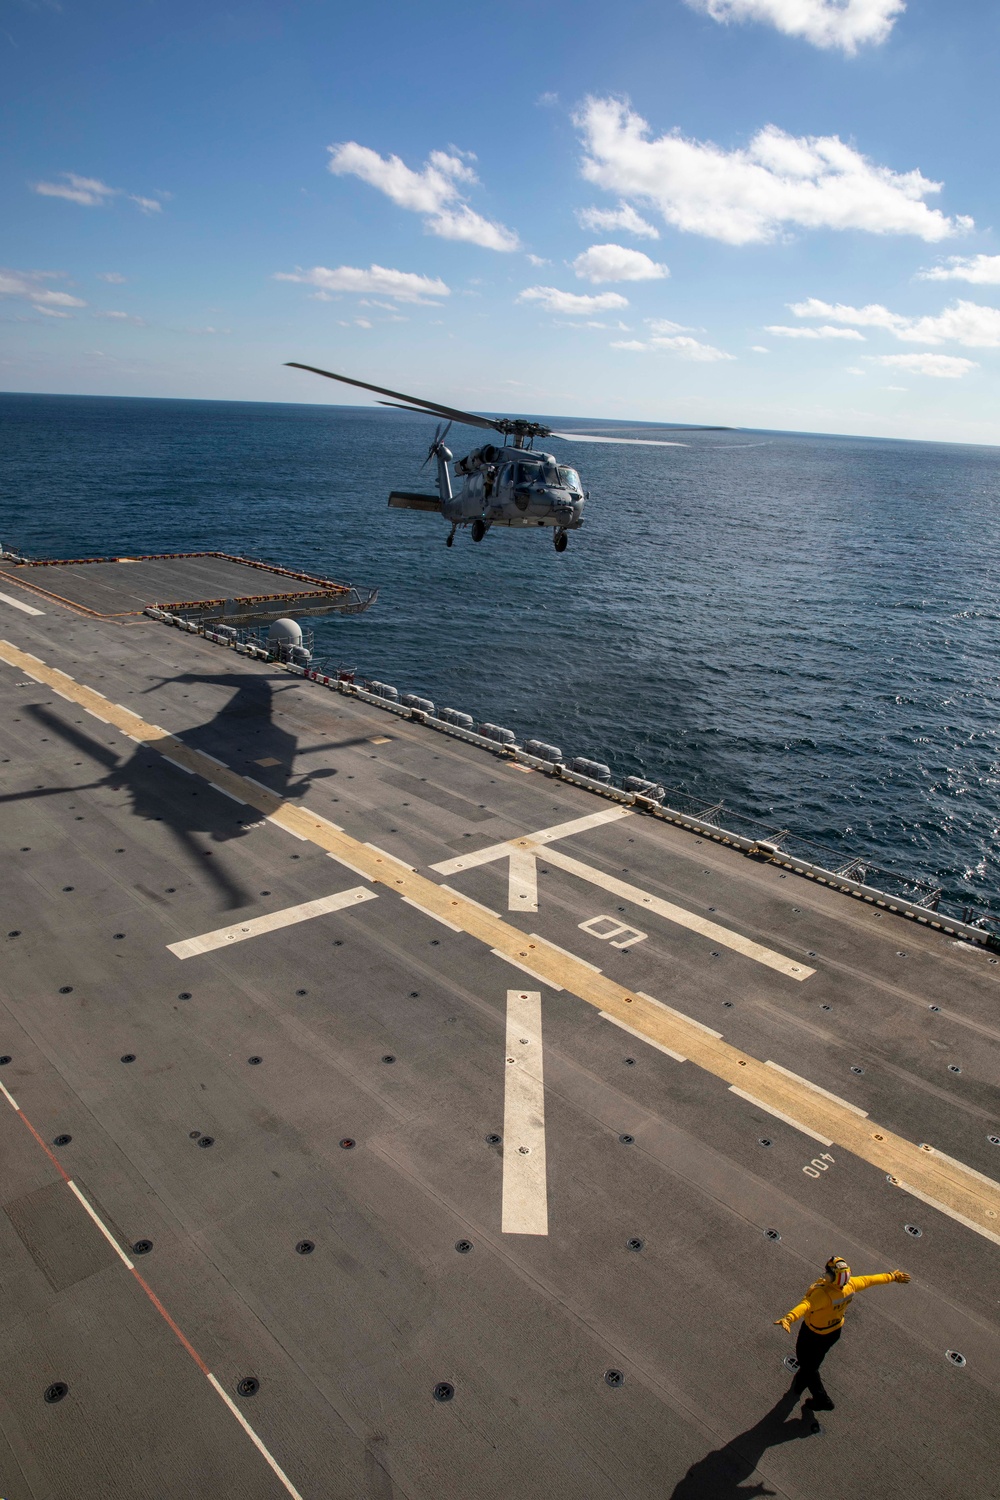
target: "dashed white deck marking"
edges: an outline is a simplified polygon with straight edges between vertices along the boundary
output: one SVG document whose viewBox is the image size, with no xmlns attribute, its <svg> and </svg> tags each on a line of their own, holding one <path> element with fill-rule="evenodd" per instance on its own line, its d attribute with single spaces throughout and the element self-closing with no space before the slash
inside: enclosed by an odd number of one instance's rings
<svg viewBox="0 0 1000 1500">
<path fill-rule="evenodd" d="M 43 616 L 45 612 L 4 593 L 0 593 L 0 601 L 5 603 L 31 616 Z"/>
<path fill-rule="evenodd" d="M 562 993 L 563 987 L 556 982 L 498 948 L 491 948 L 491 953 L 505 962 L 517 968 L 530 977 L 544 984 L 549 988 Z"/>
<path fill-rule="evenodd" d="M 454 932 L 463 932 L 462 928 L 451 922 L 441 915 L 431 910 L 414 899 L 403 895 L 400 899 L 406 904 L 421 912 L 421 914 L 434 920 Z"/>
<path fill-rule="evenodd" d="M 245 920 L 210 932 L 168 945 L 168 950 L 180 959 L 185 959 L 339 910 L 363 902 L 377 899 L 377 893 L 363 888 L 354 888 L 262 916 Z"/>
<path fill-rule="evenodd" d="M 768 1059 L 764 1064 L 816 1093 L 821 1095 L 862 1118 L 868 1118 L 868 1112 L 780 1065 Z"/>
<path fill-rule="evenodd" d="M 548 1235 L 541 999 L 540 992 L 507 991 L 503 1165 L 502 1233 Z"/>
<path fill-rule="evenodd" d="M 686 1062 L 687 1058 L 682 1054 L 631 1026 L 607 1012 L 601 1011 L 599 1015 L 630 1035 L 670 1057 L 677 1062 Z"/>
<path fill-rule="evenodd" d="M 1000 1234 L 982 1226 L 936 1198 L 929 1195 L 907 1182 L 896 1177 L 894 1185 L 924 1203 L 950 1217 L 955 1221 L 1000 1245 Z M 991 1179 L 983 1179 L 989 1184 Z"/>
<path fill-rule="evenodd" d="M 833 1144 L 832 1140 L 826 1138 L 821 1135 L 771 1104 L 731 1084 L 730 1091 L 745 1101 L 759 1108 L 799 1131 L 803 1133 L 827 1147 Z"/>
</svg>

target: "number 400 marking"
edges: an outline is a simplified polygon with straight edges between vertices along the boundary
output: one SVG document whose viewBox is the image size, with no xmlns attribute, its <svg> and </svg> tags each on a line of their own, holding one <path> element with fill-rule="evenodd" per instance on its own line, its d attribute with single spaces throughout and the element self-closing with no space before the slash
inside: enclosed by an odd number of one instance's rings
<svg viewBox="0 0 1000 1500">
<path fill-rule="evenodd" d="M 814 1178 L 818 1178 L 821 1172 L 827 1171 L 830 1165 L 834 1163 L 834 1158 L 826 1152 L 821 1157 L 813 1158 L 811 1162 L 802 1168 L 803 1172 L 807 1175 Z"/>
</svg>

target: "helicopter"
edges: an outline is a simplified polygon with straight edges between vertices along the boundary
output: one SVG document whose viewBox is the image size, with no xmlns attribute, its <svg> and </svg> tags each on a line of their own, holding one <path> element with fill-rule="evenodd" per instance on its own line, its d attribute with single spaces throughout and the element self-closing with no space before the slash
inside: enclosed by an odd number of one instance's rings
<svg viewBox="0 0 1000 1500">
<path fill-rule="evenodd" d="M 469 527 L 473 542 L 481 542 L 492 527 L 551 528 L 556 552 L 566 551 L 570 532 L 583 524 L 582 512 L 589 493 L 584 490 L 577 469 L 559 462 L 553 454 L 534 449 L 534 440 L 552 438 L 574 442 L 600 442 L 644 446 L 685 446 L 665 440 L 638 439 L 556 432 L 542 424 L 522 418 L 490 418 L 472 414 L 298 362 L 287 362 L 287 367 L 304 370 L 390 398 L 376 403 L 441 419 L 423 464 L 436 460 L 438 495 L 392 490 L 388 507 L 439 513 L 451 527 L 444 544 L 451 548 L 458 528 Z M 453 422 L 494 431 L 505 439 L 501 445 L 488 443 L 456 461 L 444 441 Z M 676 431 L 724 431 L 725 427 L 671 428 Z M 455 490 L 451 466 L 454 461 L 454 478 L 461 483 Z"/>
</svg>

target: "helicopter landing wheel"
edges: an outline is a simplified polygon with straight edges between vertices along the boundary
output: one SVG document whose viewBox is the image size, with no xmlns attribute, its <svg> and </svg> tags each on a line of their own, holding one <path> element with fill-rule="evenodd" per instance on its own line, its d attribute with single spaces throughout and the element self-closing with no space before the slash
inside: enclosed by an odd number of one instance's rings
<svg viewBox="0 0 1000 1500">
<path fill-rule="evenodd" d="M 554 538 L 554 546 L 556 551 L 560 553 L 566 550 L 568 543 L 568 535 L 564 532 L 557 532 Z"/>
<path fill-rule="evenodd" d="M 476 517 L 471 524 L 471 532 L 472 540 L 477 543 L 481 542 L 484 538 L 486 534 L 486 527 L 485 523 L 480 517 Z"/>
<path fill-rule="evenodd" d="M 445 545 L 448 547 L 452 547 L 454 542 L 454 530 L 445 538 Z"/>
</svg>

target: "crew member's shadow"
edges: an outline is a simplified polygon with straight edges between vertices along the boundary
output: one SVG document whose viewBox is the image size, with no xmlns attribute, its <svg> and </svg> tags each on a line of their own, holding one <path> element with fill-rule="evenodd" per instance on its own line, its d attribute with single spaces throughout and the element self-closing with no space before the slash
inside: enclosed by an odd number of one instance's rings
<svg viewBox="0 0 1000 1500">
<path fill-rule="evenodd" d="M 735 1437 L 721 1449 L 715 1450 L 693 1464 L 672 1492 L 671 1500 L 743 1500 L 747 1497 L 769 1496 L 778 1493 L 759 1481 L 744 1488 L 743 1483 L 753 1475 L 765 1452 L 770 1448 L 813 1435 L 814 1419 L 810 1416 L 801 1416 L 796 1420 L 787 1420 L 799 1397 L 789 1388 L 769 1412 L 751 1428 Z"/>
</svg>

